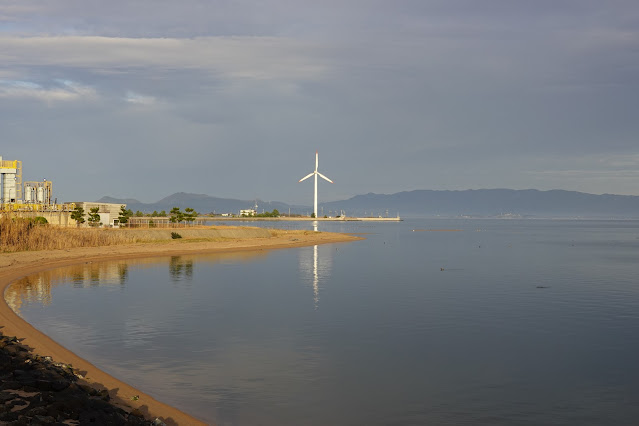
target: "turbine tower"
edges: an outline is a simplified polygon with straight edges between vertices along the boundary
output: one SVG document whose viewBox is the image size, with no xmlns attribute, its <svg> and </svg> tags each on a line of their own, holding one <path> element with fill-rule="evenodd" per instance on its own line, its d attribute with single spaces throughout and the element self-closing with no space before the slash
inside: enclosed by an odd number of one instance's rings
<svg viewBox="0 0 639 426">
<path fill-rule="evenodd" d="M 298 181 L 301 182 L 310 177 L 314 175 L 315 179 L 314 184 L 314 214 L 317 219 L 317 208 L 318 192 L 317 187 L 318 189 L 317 180 L 318 176 L 322 177 L 322 178 L 331 183 L 335 183 L 325 176 L 318 172 L 318 152 L 316 152 L 315 170 L 303 178 Z"/>
</svg>

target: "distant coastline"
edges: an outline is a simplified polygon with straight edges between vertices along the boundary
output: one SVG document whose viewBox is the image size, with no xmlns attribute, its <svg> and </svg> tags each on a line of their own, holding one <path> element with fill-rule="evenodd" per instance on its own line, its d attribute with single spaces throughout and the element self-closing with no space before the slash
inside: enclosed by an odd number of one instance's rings
<svg viewBox="0 0 639 426">
<path fill-rule="evenodd" d="M 557 218 L 561 217 L 578 218 L 627 219 L 639 218 L 639 196 L 606 194 L 597 195 L 574 191 L 558 190 L 543 191 L 534 189 L 519 190 L 509 189 L 463 190 L 416 190 L 385 194 L 370 193 L 356 196 L 340 201 L 320 201 L 318 213 L 318 217 L 343 215 L 354 217 L 391 217 L 400 216 L 404 218 L 416 217 L 425 218 L 439 217 L 456 218 L 464 217 L 481 218 L 487 217 L 540 218 Z M 178 192 L 153 203 L 144 203 L 132 198 L 123 198 L 103 197 L 100 202 L 118 203 L 127 204 L 127 208 L 147 213 L 164 210 L 168 211 L 175 206 L 183 208 L 191 207 L 201 214 L 218 213 L 238 215 L 240 210 L 258 205 L 257 212 L 276 209 L 281 213 L 308 216 L 313 209 L 307 206 L 295 205 L 277 201 L 244 200 L 221 198 L 208 195 Z"/>
<path fill-rule="evenodd" d="M 304 221 L 308 222 L 319 221 L 323 222 L 332 221 L 340 222 L 353 221 L 384 221 L 391 222 L 402 221 L 401 217 L 325 217 L 316 218 L 306 217 L 292 217 L 283 216 L 279 217 L 199 217 L 198 220 L 217 221 L 245 221 L 249 222 L 254 221 Z"/>
</svg>

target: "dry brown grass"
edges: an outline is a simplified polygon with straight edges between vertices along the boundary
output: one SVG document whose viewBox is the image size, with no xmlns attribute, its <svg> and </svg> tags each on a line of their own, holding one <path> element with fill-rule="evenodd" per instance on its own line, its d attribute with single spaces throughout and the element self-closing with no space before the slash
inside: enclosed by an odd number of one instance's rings
<svg viewBox="0 0 639 426">
<path fill-rule="evenodd" d="M 48 225 L 36 225 L 32 220 L 4 214 L 0 219 L 0 252 L 30 251 L 74 248 L 79 247 L 91 247 L 133 243 L 142 241 L 135 233 L 123 232 L 117 230 L 109 229 L 79 228 L 80 229 L 55 227 Z"/>
</svg>

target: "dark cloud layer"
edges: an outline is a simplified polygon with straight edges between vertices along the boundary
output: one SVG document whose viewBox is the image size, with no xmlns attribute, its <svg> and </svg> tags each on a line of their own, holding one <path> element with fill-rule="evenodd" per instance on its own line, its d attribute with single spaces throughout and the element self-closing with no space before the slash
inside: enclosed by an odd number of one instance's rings
<svg viewBox="0 0 639 426">
<path fill-rule="evenodd" d="M 312 170 L 314 150 L 320 150 L 320 170 L 337 183 L 321 187 L 321 198 L 332 200 L 368 192 L 392 192 L 414 189 L 518 188 L 569 189 L 595 193 L 638 194 L 639 126 L 635 116 L 639 108 L 639 10 L 633 2 L 555 1 L 518 2 L 504 1 L 381 1 L 313 2 L 265 1 L 105 2 L 79 1 L 0 2 L 0 125 L 3 130 L 2 157 L 23 160 L 26 180 L 53 179 L 55 196 L 65 200 L 98 198 L 106 194 L 152 201 L 176 191 L 200 192 L 210 195 L 310 203 L 311 185 L 296 181 Z"/>
</svg>

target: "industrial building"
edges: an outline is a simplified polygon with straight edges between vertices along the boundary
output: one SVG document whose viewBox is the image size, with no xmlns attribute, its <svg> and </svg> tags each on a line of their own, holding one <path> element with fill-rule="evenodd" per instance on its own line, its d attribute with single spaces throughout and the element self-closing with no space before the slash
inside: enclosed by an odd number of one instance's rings
<svg viewBox="0 0 639 426">
<path fill-rule="evenodd" d="M 24 204 L 32 204 L 51 205 L 52 189 L 52 182 L 44 180 L 43 182 L 24 182 Z"/>
<path fill-rule="evenodd" d="M 83 202 L 57 204 L 57 199 L 53 198 L 53 185 L 51 181 L 46 179 L 42 181 L 29 181 L 22 183 L 22 160 L 4 160 L 0 155 L 0 212 L 10 212 L 25 217 L 31 217 L 40 216 L 45 217 L 50 224 L 65 226 L 77 226 L 76 221 L 70 217 L 72 211 L 78 206 L 84 209 L 85 214 L 89 214 L 90 208 L 99 207 L 100 222 L 104 226 L 117 226 L 120 212 L 122 205 L 118 204 Z"/>
<path fill-rule="evenodd" d="M 75 208 L 70 205 L 58 205 L 52 201 L 52 182 L 45 179 L 41 182 L 30 181 L 23 184 L 22 179 L 22 161 L 18 160 L 3 160 L 0 155 L 0 210 L 23 211 L 61 211 Z"/>
<path fill-rule="evenodd" d="M 13 203 L 18 203 L 22 201 L 22 162 L 17 160 L 9 161 L 3 160 L 1 155 L 0 158 L 0 203 L 3 205 Z"/>
<path fill-rule="evenodd" d="M 100 216 L 100 223 L 104 226 L 119 226 L 119 217 L 122 205 L 122 204 L 105 203 L 91 202 L 74 202 L 73 205 L 79 207 L 80 207 L 84 210 L 85 214 L 89 213 L 91 208 L 99 207 L 98 213 Z"/>
</svg>

